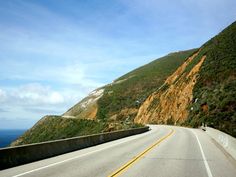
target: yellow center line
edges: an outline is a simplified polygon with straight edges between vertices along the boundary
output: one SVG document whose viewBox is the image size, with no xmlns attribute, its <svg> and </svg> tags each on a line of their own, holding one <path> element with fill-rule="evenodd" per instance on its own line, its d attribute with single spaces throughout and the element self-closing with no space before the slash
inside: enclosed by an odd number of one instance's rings
<svg viewBox="0 0 236 177">
<path fill-rule="evenodd" d="M 164 140 L 171 136 L 174 132 L 173 128 L 172 130 L 171 128 L 171 132 L 165 136 L 160 139 L 155 143 L 146 149 L 138 155 L 128 162 L 113 173 L 107 177 L 114 177 L 118 176 L 132 166 L 133 164 L 139 160 L 146 154 L 150 151 L 156 146 L 162 142 Z"/>
</svg>

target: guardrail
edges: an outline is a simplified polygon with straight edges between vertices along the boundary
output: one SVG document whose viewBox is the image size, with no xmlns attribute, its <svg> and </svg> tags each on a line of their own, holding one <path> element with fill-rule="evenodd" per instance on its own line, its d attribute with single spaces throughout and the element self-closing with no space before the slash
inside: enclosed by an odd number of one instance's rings
<svg viewBox="0 0 236 177">
<path fill-rule="evenodd" d="M 13 147 L 3 148 L 0 149 L 0 170 L 20 165 L 47 158 L 62 154 L 73 151 L 92 146 L 118 139 L 133 135 L 142 133 L 148 131 L 150 127 L 141 127 L 143 128 L 138 128 L 111 132 L 91 135 L 87 136 L 83 136 L 70 138 L 59 140 L 45 142 L 32 144 Z"/>
<path fill-rule="evenodd" d="M 233 137 L 225 133 L 213 128 L 209 127 L 202 127 L 202 128 L 207 134 L 221 145 L 236 161 L 236 138 Z"/>
</svg>

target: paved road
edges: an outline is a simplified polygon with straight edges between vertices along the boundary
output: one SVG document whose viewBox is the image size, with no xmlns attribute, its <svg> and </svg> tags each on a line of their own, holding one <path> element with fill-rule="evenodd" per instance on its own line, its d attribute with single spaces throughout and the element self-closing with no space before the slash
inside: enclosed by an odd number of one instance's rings
<svg viewBox="0 0 236 177">
<path fill-rule="evenodd" d="M 191 129 L 173 126 L 155 125 L 157 126 L 151 125 L 151 131 L 142 134 L 129 137 L 107 143 L 51 158 L 20 166 L 0 171 L 0 177 L 6 177 L 11 176 L 18 177 L 22 176 L 27 177 L 39 177 L 43 176 L 50 177 L 77 177 L 82 176 L 91 177 L 116 176 L 139 177 L 213 177 L 236 177 L 236 161 L 229 156 L 225 151 L 201 130 L 197 129 Z"/>
</svg>

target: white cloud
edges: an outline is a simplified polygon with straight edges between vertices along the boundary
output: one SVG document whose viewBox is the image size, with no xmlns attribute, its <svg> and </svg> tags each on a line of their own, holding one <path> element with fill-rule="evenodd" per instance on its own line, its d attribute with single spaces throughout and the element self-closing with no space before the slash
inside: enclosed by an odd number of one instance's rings
<svg viewBox="0 0 236 177">
<path fill-rule="evenodd" d="M 26 123 L 27 119 L 29 123 L 24 124 L 21 128 L 25 127 L 28 128 L 34 123 L 42 117 L 46 115 L 56 114 L 59 115 L 63 113 L 72 106 L 80 100 L 86 93 L 79 93 L 74 89 L 68 89 L 60 90 L 54 89 L 49 86 L 36 83 L 30 83 L 32 84 L 27 84 L 16 87 L 5 87 L 0 89 L 0 120 L 4 118 L 5 120 L 10 121 L 22 122 L 23 119 Z M 17 127 L 17 125 L 8 125 L 8 128 L 13 128 Z"/>
<path fill-rule="evenodd" d="M 32 84 L 28 84 L 18 87 L 11 88 L 6 91 L 5 92 L 5 100 L 3 100 L 7 103 L 21 105 L 26 105 L 30 106 L 35 105 L 43 105 L 41 106 L 49 105 L 53 105 L 60 104 L 64 103 L 65 99 L 63 95 L 63 94 L 58 91 L 53 90 L 48 86 L 44 86 L 38 83 L 30 83 Z M 1 91 L 0 93 L 1 95 Z M 6 93 L 7 91 L 7 95 Z"/>
<path fill-rule="evenodd" d="M 44 84 L 36 83 L 25 84 L 25 85 L 10 87 L 1 87 L 0 92 L 0 122 L 3 118 L 5 123 L 10 121 L 12 124 L 7 125 L 7 128 L 29 128 L 41 118 L 46 115 L 55 115 L 53 114 L 60 115 L 66 111 L 72 106 L 82 99 L 83 97 L 87 95 L 88 90 L 78 87 L 71 87 L 67 88 L 65 87 L 56 89 Z M 20 125 L 17 125 L 17 123 L 13 123 L 14 122 L 19 122 Z"/>
<path fill-rule="evenodd" d="M 28 84 L 14 90 L 12 94 L 11 94 L 14 100 L 18 100 L 25 103 L 30 104 L 36 105 L 43 104 L 59 104 L 64 102 L 64 98 L 59 92 L 51 90 L 48 86 L 43 86 L 37 83 L 32 83 L 34 84 Z"/>
<path fill-rule="evenodd" d="M 17 109 L 23 109 L 27 111 L 34 110 L 45 110 L 45 114 L 49 112 L 49 110 L 52 112 L 59 112 L 63 113 L 64 112 L 79 101 L 88 94 L 88 90 L 79 87 L 58 89 L 52 88 L 47 85 L 43 85 L 39 83 L 32 83 L 28 84 L 22 85 L 18 87 L 4 87 L 4 90 L 0 88 L 0 107 L 10 111 L 14 108 L 14 110 L 17 115 Z"/>
<path fill-rule="evenodd" d="M 81 97 L 81 96 L 76 94 L 70 90 L 65 91 L 57 90 L 51 88 L 38 83 L 30 83 L 32 84 L 28 84 L 17 87 L 6 87 L 4 90 L 0 89 L 0 105 L 3 106 L 14 107 L 14 106 L 23 108 L 32 107 L 36 107 L 44 109 L 44 108 L 51 107 L 55 106 L 64 107 L 65 110 L 68 105 L 72 106 L 72 104 L 82 98 Z M 71 98 L 74 96 L 74 99 Z"/>
<path fill-rule="evenodd" d="M 0 89 L 0 103 L 6 100 L 6 92 L 4 90 Z"/>
<path fill-rule="evenodd" d="M 48 102 L 52 104 L 63 103 L 64 102 L 64 98 L 60 93 L 56 92 L 52 92 L 49 96 L 48 98 Z"/>
</svg>

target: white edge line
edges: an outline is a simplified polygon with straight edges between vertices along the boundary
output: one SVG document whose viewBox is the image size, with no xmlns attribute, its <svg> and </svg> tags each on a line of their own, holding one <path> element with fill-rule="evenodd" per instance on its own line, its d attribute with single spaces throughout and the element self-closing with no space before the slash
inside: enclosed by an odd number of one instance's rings
<svg viewBox="0 0 236 177">
<path fill-rule="evenodd" d="M 37 171 L 50 167 L 66 162 L 73 160 L 77 158 L 79 158 L 87 155 L 92 154 L 96 152 L 103 151 L 101 150 L 107 149 L 111 147 L 119 145 L 125 143 L 134 139 L 137 139 L 137 137 L 133 137 L 133 138 L 127 141 L 123 141 L 119 143 L 113 144 L 104 148 L 92 151 L 93 152 L 90 152 L 80 155 L 70 158 L 69 158 L 65 160 L 63 160 L 59 162 L 53 163 L 49 165 L 48 165 L 38 168 L 22 173 L 21 173 L 17 175 L 11 176 L 14 177 L 19 177 L 24 175 L 29 174 L 33 172 Z M 139 138 L 146 135 L 147 134 L 142 134 Z M 148 134 L 152 132 L 150 131 L 146 133 L 148 133 Z M 63 155 L 62 153 L 61 155 Z"/>
<path fill-rule="evenodd" d="M 192 131 L 196 138 L 201 152 L 201 154 L 203 158 L 204 163 L 207 173 L 208 177 L 213 177 L 212 173 L 211 172 L 210 168 L 205 156 L 202 146 L 196 133 L 196 131 L 195 133 L 192 129 Z"/>
</svg>

